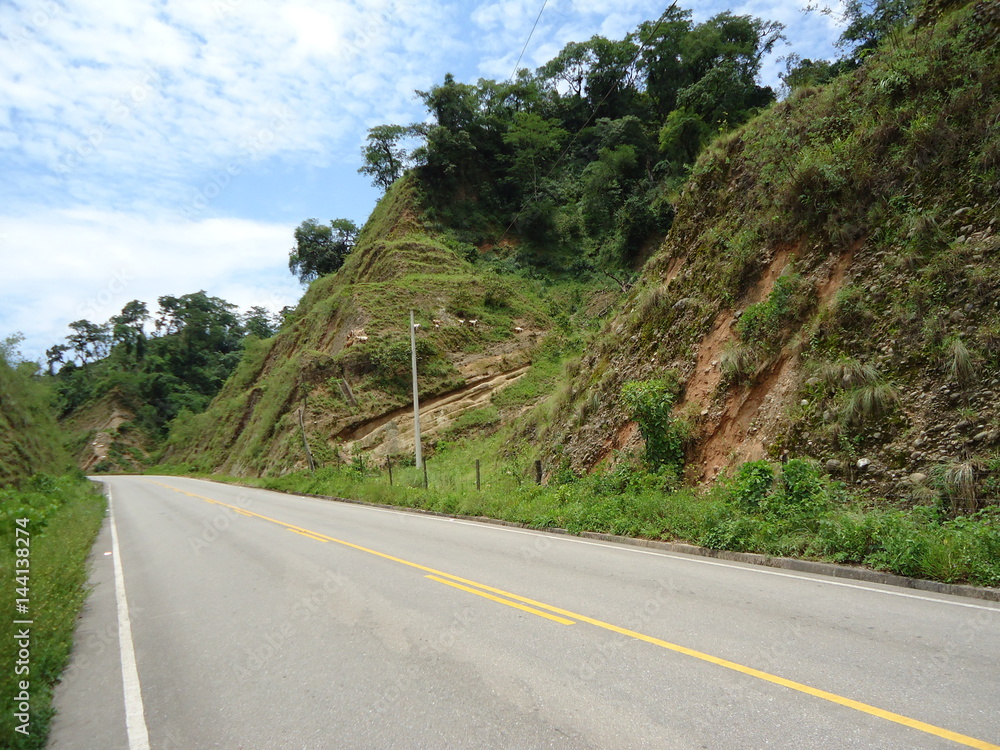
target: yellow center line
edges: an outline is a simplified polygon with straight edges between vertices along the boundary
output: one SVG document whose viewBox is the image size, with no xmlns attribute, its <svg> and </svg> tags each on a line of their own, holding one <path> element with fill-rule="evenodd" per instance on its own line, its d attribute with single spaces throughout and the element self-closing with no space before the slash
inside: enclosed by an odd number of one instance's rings
<svg viewBox="0 0 1000 750">
<path fill-rule="evenodd" d="M 566 625 L 571 625 L 576 623 L 572 620 L 557 616 L 516 602 L 510 601 L 476 589 L 433 575 L 427 575 L 426 578 L 448 585 L 453 587 L 521 610 Z"/>
<path fill-rule="evenodd" d="M 731 661 L 576 613 L 403 559 L 256 513 L 245 511 L 243 513 L 295 530 L 431 574 L 427 577 L 442 577 L 523 603 L 568 618 L 588 624 L 707 662 L 740 673 L 849 708 L 978 750 L 1000 750 L 1000 746 L 892 712 Z M 241 509 L 223 502 L 184 491 L 153 480 L 144 480 L 169 489 L 236 510 Z"/>
<path fill-rule="evenodd" d="M 296 529 L 287 529 L 292 532 L 314 540 L 319 541 L 323 543 L 328 543 L 329 540 L 310 532 L 306 532 L 300 531 Z"/>
</svg>

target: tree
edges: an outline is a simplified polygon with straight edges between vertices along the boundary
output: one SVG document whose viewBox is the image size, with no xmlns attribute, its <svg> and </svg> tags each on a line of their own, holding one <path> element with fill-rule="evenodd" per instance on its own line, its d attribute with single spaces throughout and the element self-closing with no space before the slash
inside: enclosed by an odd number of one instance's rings
<svg viewBox="0 0 1000 750">
<path fill-rule="evenodd" d="M 168 295 L 158 297 L 159 311 L 159 315 L 155 322 L 155 326 L 157 334 L 166 335 L 176 332 L 178 319 L 176 318 L 176 314 L 182 304 L 180 298 Z"/>
<path fill-rule="evenodd" d="M 247 333 L 261 339 L 265 339 L 275 334 L 280 326 L 280 321 L 279 316 L 274 316 L 265 308 L 261 306 L 253 306 L 243 315 L 243 325 Z"/>
<path fill-rule="evenodd" d="M 126 354 L 130 356 L 135 353 L 140 360 L 145 352 L 145 339 L 144 324 L 150 317 L 146 304 L 139 300 L 133 300 L 126 304 L 119 315 L 114 316 L 109 320 L 111 331 L 112 341 L 116 344 L 120 344 Z"/>
<path fill-rule="evenodd" d="M 843 17 L 848 23 L 838 42 L 838 47 L 848 50 L 855 60 L 860 60 L 863 55 L 874 48 L 894 30 L 912 18 L 917 4 L 916 0 L 848 0 L 843 6 Z"/>
<path fill-rule="evenodd" d="M 683 166 L 694 162 L 703 144 L 711 132 L 709 127 L 699 115 L 687 108 L 677 108 L 669 114 L 659 134 L 660 152 L 678 174 Z"/>
<path fill-rule="evenodd" d="M 633 37 L 643 46 L 639 64 L 641 73 L 645 76 L 645 87 L 661 116 L 674 110 L 678 90 L 688 82 L 681 55 L 683 39 L 690 33 L 692 26 L 690 11 L 680 9 L 675 6 L 670 7 L 657 22 L 645 22 L 639 26 Z"/>
<path fill-rule="evenodd" d="M 413 163 L 411 153 L 401 146 L 400 142 L 406 139 L 425 135 L 425 129 L 421 123 L 407 126 L 391 125 L 380 125 L 370 129 L 366 139 L 367 143 L 362 149 L 364 163 L 357 172 L 370 176 L 374 186 L 387 190 Z"/>
<path fill-rule="evenodd" d="M 633 110 L 637 91 L 635 85 L 638 78 L 638 69 L 635 63 L 639 47 L 629 38 L 619 41 L 609 40 L 600 36 L 595 36 L 588 42 L 593 53 L 594 60 L 587 77 L 586 92 L 592 110 L 601 116 L 615 119 L 625 116 Z"/>
<path fill-rule="evenodd" d="M 512 154 L 506 158 L 510 165 L 510 175 L 515 181 L 531 182 L 533 192 L 537 192 L 542 170 L 558 155 L 562 144 L 569 134 L 554 121 L 546 120 L 534 113 L 517 112 L 510 128 L 503 136 L 504 143 L 511 148 Z"/>
<path fill-rule="evenodd" d="M 70 346 L 62 344 L 57 344 L 46 350 L 46 359 L 49 375 L 54 377 L 55 371 L 54 366 L 57 362 L 61 364 L 64 363 L 64 354 L 70 350 Z"/>
<path fill-rule="evenodd" d="M 771 52 L 778 41 L 784 38 L 782 24 L 748 16 L 736 16 L 729 12 L 724 12 L 695 27 L 683 42 L 682 58 L 691 83 L 677 92 L 676 105 L 694 112 L 710 127 L 729 127 L 740 124 L 748 119 L 754 110 L 770 103 L 775 97 L 771 88 L 758 86 L 756 82 L 763 56 Z"/>
<path fill-rule="evenodd" d="M 319 224 L 316 219 L 306 219 L 295 229 L 296 246 L 289 251 L 289 270 L 299 277 L 300 282 L 307 283 L 323 275 L 335 272 L 342 266 L 348 254 L 353 250 L 359 231 L 356 225 L 348 219 L 334 219 L 329 226 Z"/>
<path fill-rule="evenodd" d="M 106 355 L 109 338 L 106 325 L 99 325 L 83 319 L 69 324 L 74 333 L 66 337 L 70 345 L 83 364 L 85 371 L 89 362 L 101 358 Z"/>
<path fill-rule="evenodd" d="M 537 73 L 543 80 L 558 81 L 567 86 L 570 94 L 575 97 L 582 97 L 586 78 L 593 61 L 593 53 L 589 43 L 570 42 L 559 52 L 557 56 L 538 69 Z"/>
<path fill-rule="evenodd" d="M 806 86 L 816 86 L 824 84 L 838 75 L 844 66 L 843 62 L 832 63 L 826 60 L 813 61 L 793 53 L 784 57 L 785 71 L 779 74 L 784 94 L 789 94 L 796 89 Z"/>
<path fill-rule="evenodd" d="M 809 12 L 817 11 L 833 18 L 836 23 L 845 27 L 837 43 L 838 47 L 846 51 L 846 56 L 839 61 L 851 67 L 858 65 L 865 54 L 874 49 L 887 36 L 913 18 L 918 6 L 917 0 L 847 0 L 833 7 L 812 2 L 804 9 Z"/>
<path fill-rule="evenodd" d="M 0 360 L 3 360 L 13 368 L 24 359 L 18 346 L 24 341 L 25 337 L 22 332 L 15 332 L 0 340 Z"/>
</svg>

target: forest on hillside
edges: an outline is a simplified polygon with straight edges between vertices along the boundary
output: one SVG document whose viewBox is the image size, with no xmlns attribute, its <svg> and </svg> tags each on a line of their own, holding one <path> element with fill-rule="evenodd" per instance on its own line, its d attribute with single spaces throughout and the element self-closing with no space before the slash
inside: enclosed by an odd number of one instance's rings
<svg viewBox="0 0 1000 750">
<path fill-rule="evenodd" d="M 775 21 L 725 11 L 697 25 L 675 2 L 657 19 L 644 22 L 618 41 L 599 36 L 566 45 L 558 55 L 534 71 L 521 69 L 507 81 L 483 80 L 464 84 L 448 74 L 442 83 L 417 94 L 427 109 L 428 123 L 380 125 L 369 130 L 361 171 L 385 189 L 410 168 L 417 174 L 431 220 L 456 239 L 506 263 L 508 269 L 525 268 L 545 272 L 601 272 L 623 279 L 647 255 L 652 242 L 670 228 L 678 193 L 701 149 L 712 139 L 740 125 L 776 101 L 778 92 L 760 83 L 761 64 L 783 39 L 783 26 Z M 912 12 L 912 3 L 882 0 L 875 3 L 847 3 L 841 46 L 845 55 L 836 62 L 787 57 L 783 80 L 785 89 L 821 83 L 858 66 L 864 54 Z"/>
</svg>

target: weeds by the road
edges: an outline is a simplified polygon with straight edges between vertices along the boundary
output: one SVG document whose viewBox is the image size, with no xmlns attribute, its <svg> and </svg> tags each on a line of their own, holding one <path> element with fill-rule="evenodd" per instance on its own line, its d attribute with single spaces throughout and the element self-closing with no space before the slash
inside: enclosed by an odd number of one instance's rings
<svg viewBox="0 0 1000 750">
<path fill-rule="evenodd" d="M 81 477 L 54 478 L 40 475 L 27 482 L 21 490 L 0 490 L 0 527 L 2 534 L 0 545 L 0 599 L 3 616 L 0 620 L 0 694 L 4 708 L 0 720 L 0 747 L 16 750 L 33 750 L 45 746 L 52 714 L 52 689 L 68 661 L 77 616 L 86 596 L 87 558 L 105 513 L 106 499 Z M 18 518 L 30 519 L 20 526 L 29 534 L 28 557 L 28 591 L 16 592 L 22 585 L 15 580 L 16 541 L 15 523 Z M 21 681 L 29 682 L 29 721 L 26 734 L 15 730 L 24 723 L 16 717 Z M 29 655 L 25 660 L 15 636 L 23 626 L 14 624 L 14 620 L 31 620 Z M 15 605 L 18 598 L 29 600 L 26 613 L 17 613 Z"/>
<path fill-rule="evenodd" d="M 474 459 L 468 447 L 439 451 L 428 462 L 428 489 L 423 489 L 423 473 L 412 467 L 394 466 L 392 486 L 386 469 L 360 463 L 268 478 L 238 479 L 263 488 L 325 495 L 454 514 L 497 518 L 538 528 L 559 527 L 573 532 L 592 531 L 660 540 L 683 541 L 713 548 L 863 565 L 907 576 L 991 586 L 1000 585 L 1000 511 L 997 507 L 952 519 L 943 503 L 898 509 L 850 493 L 845 485 L 826 477 L 810 462 L 795 459 L 782 466 L 762 461 L 744 465 L 734 478 L 721 480 L 708 489 L 678 488 L 675 474 L 667 469 L 652 473 L 626 460 L 614 470 L 579 476 L 565 467 L 551 472 L 545 485 L 534 484 L 531 462 L 520 456 L 504 457 L 500 435 L 477 442 L 481 460 L 482 489 L 477 492 Z"/>
</svg>

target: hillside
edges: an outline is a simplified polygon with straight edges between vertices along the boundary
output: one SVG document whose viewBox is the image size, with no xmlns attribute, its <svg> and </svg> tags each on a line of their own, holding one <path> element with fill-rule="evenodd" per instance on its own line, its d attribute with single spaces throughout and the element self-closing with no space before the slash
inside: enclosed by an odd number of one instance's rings
<svg viewBox="0 0 1000 750">
<path fill-rule="evenodd" d="M 61 473 L 69 469 L 70 461 L 62 446 L 47 394 L 44 389 L 23 370 L 13 368 L 0 355 L 0 488 L 21 483 L 37 473 Z"/>
<path fill-rule="evenodd" d="M 1000 56 L 997 2 L 977 3 L 882 47 L 863 67 L 820 88 L 804 88 L 714 144 L 700 157 L 678 201 L 675 221 L 663 245 L 644 267 L 641 282 L 583 354 L 571 390 L 579 395 L 563 404 L 552 424 L 543 425 L 540 443 L 561 446 L 575 468 L 590 469 L 642 439 L 618 397 L 625 382 L 677 374 L 682 386 L 673 414 L 685 422 L 687 477 L 695 481 L 713 477 L 747 460 L 796 456 L 817 459 L 835 475 L 873 486 L 889 497 L 920 498 L 929 476 L 951 476 L 953 504 L 976 506 L 976 497 L 1000 495 L 987 463 L 1000 446 L 1000 173 Z"/>
<path fill-rule="evenodd" d="M 357 450 L 381 459 L 413 452 L 409 311 L 416 313 L 421 397 L 426 416 L 423 428 L 429 445 L 464 413 L 483 407 L 490 394 L 516 381 L 545 347 L 548 335 L 560 320 L 565 328 L 569 300 L 557 286 L 502 276 L 478 260 L 478 250 L 427 228 L 421 221 L 422 210 L 413 179 L 398 180 L 372 214 L 342 270 L 312 282 L 292 318 L 293 322 L 272 338 L 250 344 L 242 362 L 207 411 L 175 426 L 163 460 L 195 469 L 245 475 L 280 473 L 308 466 L 303 433 L 316 463 L 350 461 Z"/>
<path fill-rule="evenodd" d="M 526 413 L 530 398 L 501 414 L 489 405 L 492 392 L 531 371 L 552 330 L 584 334 L 593 316 L 584 315 L 568 327 L 566 315 L 593 308 L 595 284 L 559 299 L 559 285 L 531 280 L 570 264 L 572 234 L 518 239 L 502 229 L 503 214 L 477 213 L 474 183 L 442 181 L 433 158 L 390 187 L 341 271 L 313 282 L 286 329 L 271 339 L 252 343 L 235 374 L 205 414 L 176 422 L 164 460 L 194 469 L 243 475 L 276 474 L 308 467 L 303 432 L 317 464 L 349 462 L 359 453 L 381 459 L 413 450 L 407 326 L 409 309 L 416 309 L 428 447 L 467 412 L 470 423 L 510 424 L 519 443 L 544 458 L 548 470 L 593 471 L 641 448 L 644 440 L 622 393 L 628 383 L 676 382 L 671 429 L 682 443 L 683 475 L 691 483 L 712 479 L 749 460 L 803 457 L 818 460 L 833 475 L 906 501 L 926 496 L 929 479 L 951 476 L 951 503 L 975 506 L 979 497 L 997 495 L 989 467 L 1000 441 L 1000 265 L 995 234 L 998 210 L 997 4 L 978 2 L 932 23 L 928 9 L 917 26 L 893 35 L 859 68 L 820 87 L 807 86 L 716 140 L 700 155 L 671 210 L 672 224 L 663 243 L 654 243 L 633 289 L 567 372 L 549 407 Z M 464 127 L 487 137 L 475 114 L 428 134 L 431 143 L 460 137 Z M 484 92 L 450 82 L 426 97 L 445 120 L 444 90 L 464 90 L 466 107 Z M 595 133 L 632 133 L 638 118 L 630 114 L 594 126 Z M 569 192 L 566 205 L 550 205 L 555 216 L 588 210 L 586 201 Z M 582 167 L 551 178 L 565 186 Z M 649 193 L 661 201 L 673 177 Z M 619 257 L 643 258 L 638 244 Z M 605 266 L 617 280 L 629 269 Z M 656 232 L 636 240 L 648 248 Z M 479 174 L 460 162 L 458 174 Z M 589 248 L 592 265 L 603 250 Z M 460 215 L 458 232 L 447 224 Z"/>
</svg>

